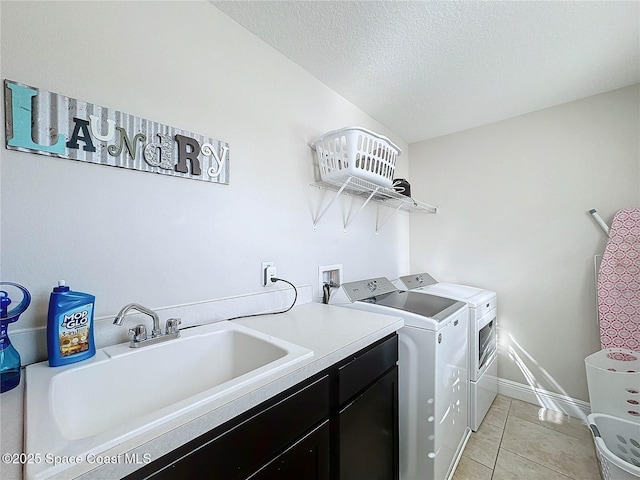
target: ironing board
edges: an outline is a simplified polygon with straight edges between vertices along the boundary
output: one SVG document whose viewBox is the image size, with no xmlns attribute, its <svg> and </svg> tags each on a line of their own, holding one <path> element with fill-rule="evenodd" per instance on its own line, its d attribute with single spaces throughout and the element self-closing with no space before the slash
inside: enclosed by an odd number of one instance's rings
<svg viewBox="0 0 640 480">
<path fill-rule="evenodd" d="M 614 217 L 598 274 L 597 290 L 599 323 L 602 348 L 623 348 L 640 352 L 640 208 L 630 208 L 618 211 Z"/>
</svg>

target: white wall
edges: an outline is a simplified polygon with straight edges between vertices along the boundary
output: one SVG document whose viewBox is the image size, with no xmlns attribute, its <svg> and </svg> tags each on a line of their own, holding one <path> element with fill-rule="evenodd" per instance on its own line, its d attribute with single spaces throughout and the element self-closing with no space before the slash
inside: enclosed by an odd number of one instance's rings
<svg viewBox="0 0 640 480">
<path fill-rule="evenodd" d="M 1 2 L 1 77 L 225 141 L 230 143 L 230 184 L 226 186 L 100 166 L 7 150 L 1 149 L 1 279 L 26 285 L 35 301 L 12 330 L 45 326 L 48 295 L 58 279 L 64 278 L 72 289 L 96 294 L 96 316 L 113 315 L 125 304 L 134 301 L 152 308 L 261 291 L 260 261 L 275 261 L 279 276 L 298 284 L 312 284 L 317 292 L 317 266 L 343 263 L 345 280 L 382 275 L 394 278 L 409 268 L 409 214 L 399 213 L 375 235 L 376 206 L 368 207 L 344 234 L 341 219 L 361 201 L 348 198 L 331 208 L 314 233 L 311 219 L 332 195 L 310 186 L 314 179 L 313 153 L 308 144 L 327 131 L 349 125 L 360 125 L 388 136 L 403 149 L 396 173 L 406 176 L 408 169 L 408 147 L 399 138 L 206 2 Z M 270 288 L 289 288 L 282 283 Z"/>
<path fill-rule="evenodd" d="M 222 14 L 208 2 L 1 2 L 1 77 L 73 97 L 225 141 L 230 143 L 230 185 L 225 186 L 105 167 L 0 149 L 0 279 L 27 285 L 35 301 L 11 331 L 45 326 L 48 294 L 59 278 L 65 278 L 72 288 L 97 295 L 96 316 L 113 315 L 123 305 L 134 300 L 152 308 L 262 291 L 258 269 L 262 260 L 275 260 L 279 275 L 296 283 L 317 285 L 317 265 L 343 263 L 346 280 L 382 275 L 392 278 L 414 271 L 430 271 L 437 279 L 487 287 L 498 291 L 502 340 L 512 337 L 533 357 L 524 362 L 544 388 L 587 400 L 583 358 L 599 347 L 594 308 L 593 256 L 605 247 L 601 232 L 586 212 L 595 207 L 608 222 L 618 209 L 639 204 L 638 87 L 631 87 L 464 132 L 411 145 L 410 151 L 398 137 Z M 415 198 L 441 206 L 441 214 L 411 216 L 411 264 L 409 260 L 409 216 L 399 212 L 375 235 L 376 207 L 368 207 L 344 234 L 341 221 L 360 204 L 347 198 L 331 209 L 314 232 L 311 219 L 332 195 L 309 186 L 314 179 L 313 157 L 307 143 L 329 130 L 356 123 L 391 137 L 403 150 L 396 176 L 409 177 Z M 526 383 L 519 368 L 504 353 L 500 359 L 500 377 Z M 547 372 L 558 384 L 545 379 Z"/>
<path fill-rule="evenodd" d="M 609 224 L 616 210 L 640 205 L 640 87 L 636 85 L 493 124 L 410 145 L 410 170 L 413 195 L 442 207 L 439 215 L 424 218 L 411 216 L 411 272 L 428 271 L 439 280 L 473 285 L 497 291 L 502 352 L 499 358 L 499 377 L 523 384 L 534 383 L 546 390 L 588 401 L 584 358 L 599 349 L 599 333 L 596 325 L 594 271 L 594 255 L 603 253 L 605 242 L 602 232 L 587 212 L 594 207 Z"/>
</svg>

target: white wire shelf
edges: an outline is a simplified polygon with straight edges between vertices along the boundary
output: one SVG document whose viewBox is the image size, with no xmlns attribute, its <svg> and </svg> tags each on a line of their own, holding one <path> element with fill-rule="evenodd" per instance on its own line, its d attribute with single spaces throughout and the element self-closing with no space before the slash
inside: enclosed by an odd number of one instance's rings
<svg viewBox="0 0 640 480">
<path fill-rule="evenodd" d="M 317 216 L 313 224 L 314 230 L 326 212 L 338 197 L 343 194 L 364 198 L 365 202 L 355 214 L 345 222 L 344 229 L 345 231 L 351 223 L 364 207 L 371 201 L 378 203 L 394 210 L 383 222 L 376 227 L 376 233 L 380 230 L 385 223 L 399 210 L 411 212 L 432 213 L 438 213 L 439 208 L 416 200 L 401 194 L 390 188 L 380 186 L 353 176 L 346 176 L 342 178 L 334 180 L 323 180 L 310 185 L 318 188 L 337 192 L 336 196 L 329 203 Z"/>
</svg>

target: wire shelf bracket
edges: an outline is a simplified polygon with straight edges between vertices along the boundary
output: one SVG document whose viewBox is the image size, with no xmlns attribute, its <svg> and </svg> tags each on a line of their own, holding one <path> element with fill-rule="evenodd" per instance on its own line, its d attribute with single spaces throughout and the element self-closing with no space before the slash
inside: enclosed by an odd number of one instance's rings
<svg viewBox="0 0 640 480">
<path fill-rule="evenodd" d="M 399 204 L 393 211 L 392 213 L 387 216 L 386 217 L 381 223 L 377 223 L 376 228 L 376 232 L 375 230 L 376 235 L 380 232 L 384 225 L 399 211 L 403 204 Z"/>
<path fill-rule="evenodd" d="M 380 186 L 353 176 L 346 176 L 337 180 L 325 180 L 311 184 L 315 187 L 336 192 L 335 195 L 316 217 L 313 221 L 313 230 L 315 231 L 319 223 L 329 209 L 342 194 L 365 198 L 364 202 L 357 211 L 346 220 L 343 225 L 345 233 L 355 219 L 370 202 L 378 203 L 393 210 L 391 214 L 386 216 L 383 220 L 376 225 L 376 234 L 380 232 L 384 225 L 400 210 L 411 212 L 432 213 L 439 213 L 439 207 L 423 203 L 401 194 L 390 188 Z"/>
</svg>

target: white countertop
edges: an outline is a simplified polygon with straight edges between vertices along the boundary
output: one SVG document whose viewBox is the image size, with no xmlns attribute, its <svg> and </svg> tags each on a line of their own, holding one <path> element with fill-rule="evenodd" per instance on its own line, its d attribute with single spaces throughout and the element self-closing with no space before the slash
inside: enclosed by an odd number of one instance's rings
<svg viewBox="0 0 640 480">
<path fill-rule="evenodd" d="M 313 350 L 313 356 L 282 371 L 264 383 L 239 390 L 231 400 L 223 404 L 212 404 L 168 422 L 160 427 L 125 442 L 103 453 L 105 458 L 118 458 L 124 454 L 154 460 L 300 382 L 380 339 L 398 330 L 404 325 L 400 318 L 315 303 L 309 303 L 297 306 L 285 314 L 268 315 L 238 319 L 233 322 Z M 1 427 L 0 445 L 2 453 L 22 453 L 22 406 L 23 386 L 21 381 L 21 386 L 9 392 L 5 392 L 0 398 Z M 144 466 L 118 461 L 110 464 L 100 464 L 85 462 L 72 466 L 53 478 L 68 479 L 72 478 L 113 480 Z M 20 465 L 0 463 L 0 477 L 5 480 L 22 478 Z"/>
</svg>

